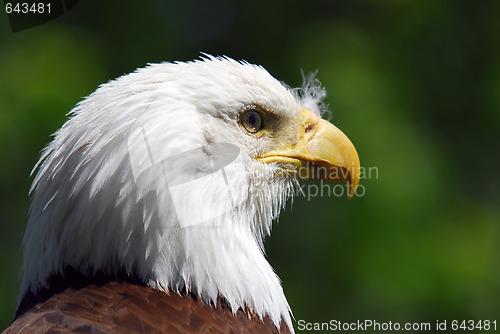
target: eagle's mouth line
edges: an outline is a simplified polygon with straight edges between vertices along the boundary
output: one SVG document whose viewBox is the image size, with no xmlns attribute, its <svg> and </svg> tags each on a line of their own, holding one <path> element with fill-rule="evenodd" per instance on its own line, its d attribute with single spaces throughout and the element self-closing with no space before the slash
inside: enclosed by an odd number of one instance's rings
<svg viewBox="0 0 500 334">
<path fill-rule="evenodd" d="M 303 161 L 294 157 L 286 156 L 272 155 L 274 156 L 259 157 L 258 160 L 264 163 L 270 164 L 271 163 L 276 163 L 280 165 L 289 165 L 294 167 L 294 171 L 302 167 L 303 165 Z"/>
<path fill-rule="evenodd" d="M 299 179 L 323 181 L 331 182 L 350 181 L 351 177 L 350 171 L 347 168 L 330 164 L 325 162 L 317 161 L 308 161 L 288 156 L 274 155 L 272 156 L 260 157 L 256 159 L 266 164 L 275 163 L 283 169 L 281 172 L 286 172 L 289 174 L 295 174 Z"/>
<path fill-rule="evenodd" d="M 299 159 L 287 156 L 282 156 L 274 155 L 272 156 L 258 157 L 257 160 L 263 163 L 268 164 L 275 164 L 281 168 L 276 171 L 277 175 L 282 175 L 280 176 L 289 175 L 297 176 L 299 172 L 303 165 L 303 161 Z"/>
</svg>

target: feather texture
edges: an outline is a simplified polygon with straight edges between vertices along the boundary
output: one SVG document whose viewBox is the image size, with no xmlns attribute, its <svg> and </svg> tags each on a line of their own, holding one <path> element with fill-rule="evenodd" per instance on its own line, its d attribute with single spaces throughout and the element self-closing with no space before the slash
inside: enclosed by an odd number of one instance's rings
<svg viewBox="0 0 500 334">
<path fill-rule="evenodd" d="M 37 333 L 53 331 L 60 333 L 219 333 L 290 333 L 285 326 L 281 326 L 282 330 L 278 330 L 268 316 L 261 319 L 254 314 L 240 310 L 234 314 L 224 301 L 219 301 L 216 306 L 210 306 L 191 295 L 180 295 L 173 293 L 167 294 L 150 287 L 122 282 L 113 281 L 102 285 L 90 285 L 78 290 L 68 289 L 35 306 L 18 318 L 13 325 L 8 328 L 4 333 L 32 333 L 35 328 Z"/>
</svg>

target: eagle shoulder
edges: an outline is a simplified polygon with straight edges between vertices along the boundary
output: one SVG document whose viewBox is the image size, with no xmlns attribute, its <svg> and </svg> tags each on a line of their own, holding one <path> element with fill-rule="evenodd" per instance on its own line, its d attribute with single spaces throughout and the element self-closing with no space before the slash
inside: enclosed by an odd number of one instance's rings
<svg viewBox="0 0 500 334">
<path fill-rule="evenodd" d="M 285 323 L 281 321 L 281 330 L 278 330 L 269 317 L 265 317 L 261 320 L 253 313 L 239 310 L 233 315 L 229 307 L 221 300 L 215 305 L 209 306 L 192 294 L 182 295 L 171 292 L 166 293 L 147 286 L 126 282 L 113 281 L 100 285 L 93 284 L 77 289 L 71 287 L 50 297 L 44 301 L 35 305 L 18 317 L 4 333 L 21 333 L 57 331 L 62 332 L 97 333 L 290 333 Z"/>
</svg>

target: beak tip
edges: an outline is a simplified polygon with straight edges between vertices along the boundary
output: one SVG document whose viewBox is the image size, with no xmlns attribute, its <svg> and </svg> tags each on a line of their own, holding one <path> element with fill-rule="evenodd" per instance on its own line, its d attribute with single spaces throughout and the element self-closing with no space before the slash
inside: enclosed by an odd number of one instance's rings
<svg viewBox="0 0 500 334">
<path fill-rule="evenodd" d="M 356 194 L 356 191 L 359 185 L 360 175 L 360 170 L 359 163 L 358 161 L 358 166 L 351 171 L 351 176 L 347 183 L 348 189 L 348 198 L 349 200 L 353 199 Z"/>
</svg>

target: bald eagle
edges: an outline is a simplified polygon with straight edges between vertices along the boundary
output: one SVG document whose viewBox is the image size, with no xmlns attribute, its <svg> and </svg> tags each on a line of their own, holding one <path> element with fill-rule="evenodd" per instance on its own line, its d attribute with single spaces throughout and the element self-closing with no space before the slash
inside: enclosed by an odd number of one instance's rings
<svg viewBox="0 0 500 334">
<path fill-rule="evenodd" d="M 56 133 L 33 170 L 32 202 L 23 244 L 23 275 L 15 319 L 8 331 L 40 332 L 53 329 L 89 332 L 254 332 L 258 333 L 293 332 L 291 312 L 278 277 L 264 256 L 263 238 L 270 234 L 272 223 L 288 198 L 293 195 L 297 180 L 347 181 L 350 198 L 354 194 L 359 178 L 359 160 L 354 146 L 342 132 L 322 118 L 324 90 L 309 79 L 302 89 L 290 89 L 275 79 L 262 67 L 224 57 L 205 56 L 196 61 L 153 64 L 102 85 L 73 109 L 68 120 Z"/>
</svg>

